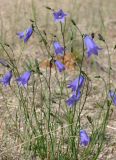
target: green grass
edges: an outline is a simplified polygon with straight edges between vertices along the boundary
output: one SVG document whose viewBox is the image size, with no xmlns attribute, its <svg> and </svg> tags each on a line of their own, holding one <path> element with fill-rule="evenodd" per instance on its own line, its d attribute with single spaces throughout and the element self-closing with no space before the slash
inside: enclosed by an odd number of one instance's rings
<svg viewBox="0 0 116 160">
<path fill-rule="evenodd" d="M 8 2 L 6 7 L 6 1 L 1 2 L 2 8 L 0 23 L 0 48 L 1 58 L 6 60 L 9 64 L 10 68 L 7 68 L 1 65 L 1 78 L 9 69 L 13 69 L 13 78 L 9 87 L 4 87 L 0 85 L 1 100 L 0 112 L 1 116 L 0 120 L 1 126 L 0 133 L 0 159 L 16 159 L 25 160 L 29 159 L 46 160 L 96 160 L 103 154 L 103 149 L 107 143 L 106 130 L 112 111 L 112 102 L 108 100 L 108 91 L 114 87 L 111 83 L 114 80 L 112 76 L 113 72 L 110 68 L 112 64 L 112 55 L 109 46 L 111 45 L 107 41 L 112 40 L 107 29 L 107 22 L 112 15 L 112 11 L 108 8 L 112 8 L 115 3 L 115 1 L 109 4 L 108 1 L 94 1 L 80 2 L 67 0 L 63 2 L 43 1 L 44 2 L 34 0 L 30 1 L 26 1 L 20 2 L 22 1 L 16 1 Z M 54 52 L 52 44 L 56 37 L 62 45 L 66 46 L 66 54 L 72 52 L 76 58 L 76 64 L 75 71 L 67 70 L 61 73 L 58 72 L 57 68 L 48 68 L 44 69 L 39 66 L 40 62 L 46 58 L 50 59 L 54 54 Z M 71 96 L 71 90 L 66 87 L 69 81 L 74 79 L 82 73 L 86 78 L 86 82 L 82 90 L 82 96 L 79 102 L 70 109 L 66 104 L 66 100 Z M 93 31 L 95 34 L 95 41 L 103 48 L 98 57 L 93 56 L 90 61 L 87 60 L 86 56 L 86 51 L 83 45 L 83 39 L 82 34 L 91 34 Z M 62 8 L 65 12 L 69 13 L 65 24 L 54 23 L 53 19 L 52 10 L 46 9 L 45 5 L 55 10 Z M 27 70 L 33 70 L 27 89 L 18 87 L 15 81 L 16 78 Z M 26 44 L 19 40 L 16 34 L 17 32 L 22 31 L 31 25 L 32 22 L 35 27 L 35 31 L 32 36 Z M 90 144 L 86 147 L 81 147 L 79 135 L 80 129 L 85 129 L 91 138 Z M 98 39 L 98 33 L 100 33 L 104 36 L 106 43 L 103 42 Z M 107 72 L 102 71 L 97 64 L 104 68 L 105 63 Z M 74 23 L 71 22 L 73 18 Z"/>
</svg>

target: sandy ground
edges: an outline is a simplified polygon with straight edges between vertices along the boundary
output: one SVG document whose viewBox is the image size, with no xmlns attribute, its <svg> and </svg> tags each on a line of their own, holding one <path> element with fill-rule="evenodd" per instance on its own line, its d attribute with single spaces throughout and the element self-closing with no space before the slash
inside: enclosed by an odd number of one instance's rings
<svg viewBox="0 0 116 160">
<path fill-rule="evenodd" d="M 116 10 L 115 8 L 116 4 L 115 0 L 102 0 L 66 0 L 60 1 L 62 0 L 56 0 L 56 3 L 52 0 L 33 0 L 36 7 L 37 18 L 38 20 L 37 22 L 41 30 L 45 30 L 49 33 L 56 33 L 57 29 L 56 26 L 54 29 L 53 18 L 50 11 L 46 10 L 45 6 L 48 6 L 57 10 L 57 9 L 62 8 L 65 12 L 69 13 L 69 19 L 73 18 L 77 23 L 83 33 L 90 33 L 94 32 L 96 33 L 101 33 L 104 35 L 109 46 L 112 64 L 112 69 L 113 69 L 111 78 L 114 87 L 116 87 L 116 58 L 115 60 L 116 53 L 113 49 L 116 42 Z M 16 59 L 20 52 L 20 43 L 17 38 L 16 33 L 23 30 L 30 25 L 30 19 L 33 19 L 32 12 L 32 0 L 14 0 L 10 1 L 6 0 L 0 0 L 0 39 L 2 39 L 9 44 L 13 46 L 13 49 L 16 55 L 15 54 Z M 116 160 L 116 108 L 115 108 L 110 120 L 109 124 L 107 128 L 107 135 L 109 139 L 99 159 L 100 160 Z M 34 34 L 30 40 L 29 45 L 25 47 L 23 56 L 22 61 L 23 62 L 25 61 L 25 57 L 29 58 L 31 53 L 32 57 L 40 60 L 44 58 L 46 54 L 44 56 L 38 45 L 36 37 L 35 38 Z M 2 141 L 2 136 L 4 125 L 4 119 L 6 115 L 6 110 L 1 102 L 0 106 L 0 141 Z M 99 56 L 97 60 L 102 67 L 107 70 L 107 51 L 104 49 Z M 98 96 L 94 103 L 89 98 L 87 106 L 93 106 L 95 102 L 99 101 L 99 93 Z M 91 78 L 96 75 L 95 70 L 93 73 L 89 68 L 89 75 Z M 95 87 L 101 88 L 99 83 L 96 80 L 93 82 Z M 105 73 L 101 71 L 97 64 L 97 67 L 96 71 L 99 71 L 100 74 L 105 76 Z M 9 99 L 9 103 L 15 103 L 15 100 Z M 93 98 L 96 97 L 96 93 L 94 93 Z M 1 68 L 1 75 L 4 71 Z M 4 101 L 1 96 L 0 101 Z M 2 52 L 0 56 L 2 59 Z M 0 150 L 3 148 L 1 146 Z M 22 64 L 19 65 L 22 67 Z M 9 109 L 12 110 L 12 107 Z M 15 150 L 14 153 L 15 155 Z"/>
</svg>

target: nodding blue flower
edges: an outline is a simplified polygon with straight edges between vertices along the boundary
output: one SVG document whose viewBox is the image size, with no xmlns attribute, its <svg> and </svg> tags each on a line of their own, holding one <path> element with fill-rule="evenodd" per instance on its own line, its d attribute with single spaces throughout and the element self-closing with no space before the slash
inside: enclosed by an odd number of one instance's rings
<svg viewBox="0 0 116 160">
<path fill-rule="evenodd" d="M 89 144 L 90 140 L 90 138 L 85 130 L 80 130 L 80 144 L 83 146 L 87 146 Z"/>
<path fill-rule="evenodd" d="M 31 75 L 31 71 L 28 71 L 26 72 L 16 79 L 16 80 L 18 84 L 18 86 L 19 86 L 22 87 L 20 86 L 27 87 L 28 83 L 29 80 Z"/>
<path fill-rule="evenodd" d="M 116 107 L 116 92 L 115 91 L 111 91 L 110 89 L 109 94 L 109 96 L 112 100 L 113 103 Z"/>
<path fill-rule="evenodd" d="M 0 82 L 5 86 L 11 85 L 10 84 L 10 83 L 12 76 L 12 71 L 10 71 L 4 75 L 2 79 L 0 79 Z"/>
<path fill-rule="evenodd" d="M 98 47 L 92 38 L 93 37 L 91 37 L 87 35 L 85 35 L 84 40 L 85 45 L 87 49 L 87 54 L 89 58 L 92 54 L 98 55 L 98 51 L 102 49 L 103 48 Z"/>
<path fill-rule="evenodd" d="M 65 68 L 64 63 L 63 65 L 60 61 L 56 60 L 54 62 L 60 73 L 61 72 L 64 70 L 65 70 Z"/>
<path fill-rule="evenodd" d="M 56 55 L 62 55 L 64 51 L 64 47 L 61 46 L 60 43 L 55 41 L 53 44 Z"/>
<path fill-rule="evenodd" d="M 66 99 L 66 103 L 69 107 L 73 107 L 79 100 L 81 96 L 81 92 L 79 90 L 77 94 L 78 95 L 74 94 L 67 100 Z"/>
<path fill-rule="evenodd" d="M 61 8 L 59 11 L 53 13 L 54 17 L 54 21 L 56 22 L 60 22 L 64 23 L 65 19 L 66 15 L 67 16 L 66 12 L 65 14 Z"/>
<path fill-rule="evenodd" d="M 31 27 L 27 28 L 25 31 L 21 32 L 19 32 L 16 34 L 20 37 L 19 38 L 24 40 L 24 43 L 26 43 L 31 36 L 33 32 L 33 27 Z"/>
<path fill-rule="evenodd" d="M 79 89 L 80 90 L 82 86 L 83 86 L 85 81 L 85 77 L 82 75 L 81 75 L 78 77 L 73 81 L 69 84 L 68 83 L 68 88 L 71 88 L 73 92 L 74 91 L 77 91 Z"/>
</svg>

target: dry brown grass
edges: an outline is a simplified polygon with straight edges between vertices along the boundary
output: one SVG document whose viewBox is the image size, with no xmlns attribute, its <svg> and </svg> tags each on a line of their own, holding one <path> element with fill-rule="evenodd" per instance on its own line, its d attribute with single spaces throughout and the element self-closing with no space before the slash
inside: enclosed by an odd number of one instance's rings
<svg viewBox="0 0 116 160">
<path fill-rule="evenodd" d="M 46 30 L 48 34 L 52 33 L 54 34 L 58 33 L 58 27 L 54 26 L 52 19 L 53 19 L 50 11 L 46 10 L 44 6 L 49 6 L 56 9 L 62 8 L 63 9 L 70 14 L 69 20 L 71 16 L 78 24 L 81 29 L 83 33 L 91 33 L 93 32 L 98 33 L 102 33 L 105 37 L 107 41 L 110 48 L 112 65 L 113 70 L 112 75 L 112 82 L 115 88 L 116 86 L 116 76 L 113 74 L 116 73 L 116 56 L 115 52 L 113 48 L 116 43 L 116 0 L 82 0 L 58 0 L 54 2 L 54 0 L 34 0 L 36 8 L 37 16 L 38 21 L 37 22 L 41 30 Z M 32 19 L 32 0 L 0 0 L 0 35 L 4 41 L 8 43 L 13 46 L 16 61 L 21 51 L 21 45 L 15 33 L 23 30 L 30 25 L 30 19 Z M 107 129 L 108 140 L 106 146 L 100 156 L 99 160 L 115 160 L 116 158 L 116 109 L 115 107 L 109 123 L 109 127 Z M 41 68 L 45 65 L 49 66 L 49 62 L 46 58 L 46 53 L 43 48 L 38 47 L 38 40 L 34 34 L 23 51 L 23 55 L 21 58 L 22 62 L 19 67 L 23 68 L 22 64 L 25 60 L 30 58 L 31 55 L 32 59 L 36 58 L 41 62 L 42 60 Z M 92 109 L 94 105 L 95 107 L 95 103 L 99 101 L 101 97 L 100 91 L 98 91 L 103 89 L 100 82 L 97 80 L 93 80 L 93 86 L 97 90 L 93 91 L 87 102 L 87 112 L 84 113 L 94 116 L 96 109 Z M 7 114 L 6 109 L 3 102 L 4 101 L 1 97 L 0 102 L 0 141 L 1 145 L 0 150 L 1 152 L 7 148 L 4 148 L 4 143 L 2 137 L 5 131 L 5 123 L 11 118 Z M 98 65 L 96 65 L 94 70 L 91 69 L 90 66 L 86 67 L 85 68 L 88 74 L 91 79 L 96 75 L 96 70 L 100 74 L 106 79 L 106 73 L 101 70 Z M 97 60 L 103 68 L 107 69 L 107 52 L 104 48 L 97 58 Z M 75 59 L 69 54 L 64 58 L 66 66 L 69 70 L 75 67 Z M 10 155 L 10 151 L 6 155 L 6 159 L 12 159 L 16 160 L 20 159 L 20 156 L 15 149 Z M 14 109 L 16 105 L 14 104 L 15 100 L 11 101 L 9 107 L 11 107 L 12 113 L 16 110 Z M 75 71 L 71 73 L 70 78 L 75 75 Z M 7 57 L 1 53 L 0 57 Z M 14 143 L 8 145 L 9 147 L 16 144 Z M 5 160 L 5 154 L 4 158 L 0 157 L 1 160 Z M 2 74 L 5 71 L 1 69 Z M 72 59 L 71 63 L 68 59 Z M 93 103 L 92 99 L 96 100 Z M 15 158 L 15 151 L 17 155 Z M 11 135 L 13 132 L 11 130 Z M 12 139 L 12 135 L 10 138 Z"/>
</svg>

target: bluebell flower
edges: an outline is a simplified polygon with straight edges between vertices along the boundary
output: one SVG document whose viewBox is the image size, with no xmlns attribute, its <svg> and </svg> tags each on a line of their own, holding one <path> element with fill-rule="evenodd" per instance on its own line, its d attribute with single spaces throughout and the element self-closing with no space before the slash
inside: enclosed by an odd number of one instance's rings
<svg viewBox="0 0 116 160">
<path fill-rule="evenodd" d="M 55 41 L 53 44 L 56 55 L 62 55 L 64 51 L 64 47 L 61 46 L 60 43 Z"/>
<path fill-rule="evenodd" d="M 12 76 L 12 71 L 10 71 L 4 75 L 2 79 L 0 79 L 0 82 L 5 86 L 11 85 L 10 84 L 10 83 Z"/>
<path fill-rule="evenodd" d="M 109 96 L 112 100 L 112 101 L 116 107 L 116 92 L 112 91 L 109 91 Z"/>
<path fill-rule="evenodd" d="M 87 49 L 87 54 L 89 58 L 92 54 L 98 55 L 98 51 L 102 49 L 103 48 L 98 47 L 92 38 L 93 37 L 91 37 L 87 35 L 85 35 L 84 40 L 85 45 Z"/>
<path fill-rule="evenodd" d="M 29 80 L 31 75 L 31 71 L 28 71 L 26 72 L 22 75 L 16 79 L 17 82 L 19 86 L 27 87 L 28 83 Z"/>
<path fill-rule="evenodd" d="M 55 12 L 53 13 L 54 17 L 54 21 L 56 22 L 60 22 L 64 23 L 65 19 L 66 15 L 67 16 L 66 12 L 65 14 L 61 8 L 58 12 Z"/>
<path fill-rule="evenodd" d="M 67 100 L 66 99 L 66 103 L 69 107 L 73 107 L 79 100 L 81 96 L 81 92 L 79 90 L 77 94 L 78 95 L 74 94 Z"/>
<path fill-rule="evenodd" d="M 60 73 L 61 72 L 64 70 L 65 70 L 65 68 L 64 63 L 63 65 L 60 61 L 56 60 L 54 62 Z"/>
<path fill-rule="evenodd" d="M 33 32 L 33 28 L 31 27 L 27 28 L 25 31 L 21 32 L 18 32 L 17 34 L 21 40 L 22 39 L 23 39 L 25 43 L 26 43 L 31 36 Z"/>
<path fill-rule="evenodd" d="M 69 84 L 68 83 L 68 88 L 71 88 L 73 92 L 74 91 L 77 91 L 79 89 L 80 90 L 82 86 L 83 86 L 85 81 L 85 77 L 82 75 L 81 75 L 78 77 L 73 81 Z"/>
<path fill-rule="evenodd" d="M 90 140 L 90 138 L 85 130 L 80 130 L 80 144 L 83 146 L 87 146 L 89 144 Z"/>
</svg>

